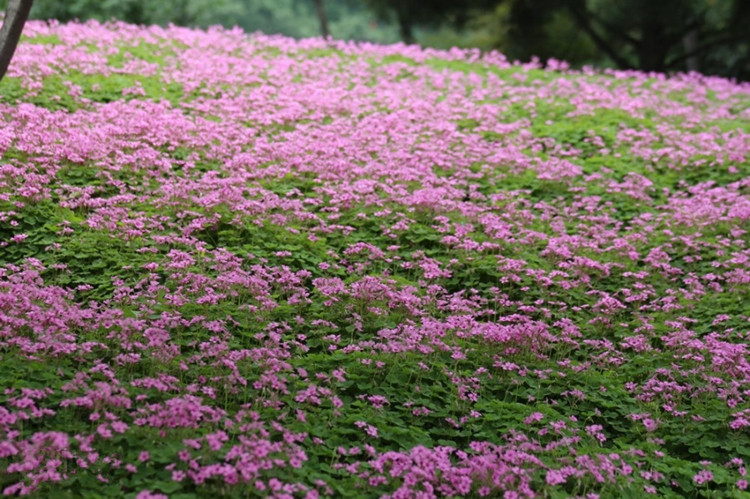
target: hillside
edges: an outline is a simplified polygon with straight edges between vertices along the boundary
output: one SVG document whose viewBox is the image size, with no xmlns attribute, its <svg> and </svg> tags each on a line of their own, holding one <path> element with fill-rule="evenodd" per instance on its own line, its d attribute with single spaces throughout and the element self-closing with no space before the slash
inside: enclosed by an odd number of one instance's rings
<svg viewBox="0 0 750 499">
<path fill-rule="evenodd" d="M 626 497 L 744 497 L 750 448 L 750 233 L 750 85 L 696 75 L 581 71 L 512 64 L 499 54 L 266 37 L 238 31 L 30 22 L 0 92 L 0 490 L 44 497 L 421 497 Z"/>
</svg>

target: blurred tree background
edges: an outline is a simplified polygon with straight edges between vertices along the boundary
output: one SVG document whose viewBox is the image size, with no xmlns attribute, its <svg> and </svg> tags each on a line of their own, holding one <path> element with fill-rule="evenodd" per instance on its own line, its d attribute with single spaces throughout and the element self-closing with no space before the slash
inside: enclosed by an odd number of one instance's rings
<svg viewBox="0 0 750 499">
<path fill-rule="evenodd" d="M 567 61 L 574 67 L 591 66 L 666 72 L 692 70 L 750 81 L 750 0 L 188 0 L 155 1 L 148 0 L 35 0 L 31 15 L 35 19 L 83 20 L 90 19 L 109 20 L 114 18 L 137 24 L 169 24 L 205 27 L 209 25 L 239 26 L 249 32 L 260 31 L 296 37 L 309 37 L 328 33 L 335 38 L 390 43 L 401 41 L 441 48 L 454 46 L 498 50 L 513 60 L 526 61 L 536 55 L 543 63 L 550 58 Z"/>
</svg>

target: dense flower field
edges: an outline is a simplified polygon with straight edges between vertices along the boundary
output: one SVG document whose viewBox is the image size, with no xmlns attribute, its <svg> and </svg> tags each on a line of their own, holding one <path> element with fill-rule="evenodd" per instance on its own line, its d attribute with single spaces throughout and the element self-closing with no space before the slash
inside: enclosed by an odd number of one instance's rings
<svg viewBox="0 0 750 499">
<path fill-rule="evenodd" d="M 31 22 L 0 92 L 0 491 L 44 497 L 433 497 L 437 496 L 544 497 L 745 496 L 750 455 L 750 160 L 750 86 L 695 74 L 670 77 L 629 72 L 568 71 L 562 62 L 548 69 L 509 63 L 500 55 L 269 37 L 236 31 Z"/>
</svg>

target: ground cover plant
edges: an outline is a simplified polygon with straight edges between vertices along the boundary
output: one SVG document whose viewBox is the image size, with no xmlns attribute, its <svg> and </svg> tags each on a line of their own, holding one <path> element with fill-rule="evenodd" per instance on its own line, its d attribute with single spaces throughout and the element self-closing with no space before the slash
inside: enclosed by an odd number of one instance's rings
<svg viewBox="0 0 750 499">
<path fill-rule="evenodd" d="M 568 71 L 564 65 L 511 64 L 500 55 L 246 35 L 240 31 L 30 22 L 0 92 L 0 484 L 3 494 L 45 497 L 508 497 L 744 497 L 750 448 L 750 366 L 748 359 L 750 260 L 750 86 L 696 74 L 671 76 L 614 71 Z"/>
</svg>

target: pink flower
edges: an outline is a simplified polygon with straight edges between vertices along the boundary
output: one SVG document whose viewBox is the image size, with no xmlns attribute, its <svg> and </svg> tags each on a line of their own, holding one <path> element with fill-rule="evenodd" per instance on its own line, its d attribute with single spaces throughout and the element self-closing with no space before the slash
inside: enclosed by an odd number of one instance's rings
<svg viewBox="0 0 750 499">
<path fill-rule="evenodd" d="M 541 421 L 544 417 L 543 413 L 539 412 L 534 412 L 524 419 L 524 424 L 529 425 L 535 422 Z"/>
<path fill-rule="evenodd" d="M 549 470 L 546 475 L 545 481 L 549 485 L 558 485 L 566 482 L 566 477 L 558 470 Z"/>
<path fill-rule="evenodd" d="M 712 472 L 704 469 L 700 471 L 693 477 L 693 481 L 697 484 L 702 484 L 713 480 L 714 476 Z"/>
<path fill-rule="evenodd" d="M 606 436 L 602 433 L 603 427 L 600 425 L 590 425 L 585 428 L 587 434 L 593 437 L 601 443 L 606 442 Z"/>
<path fill-rule="evenodd" d="M 143 490 L 137 494 L 136 499 L 169 499 L 167 495 L 159 493 L 155 493 L 148 490 Z"/>
</svg>

